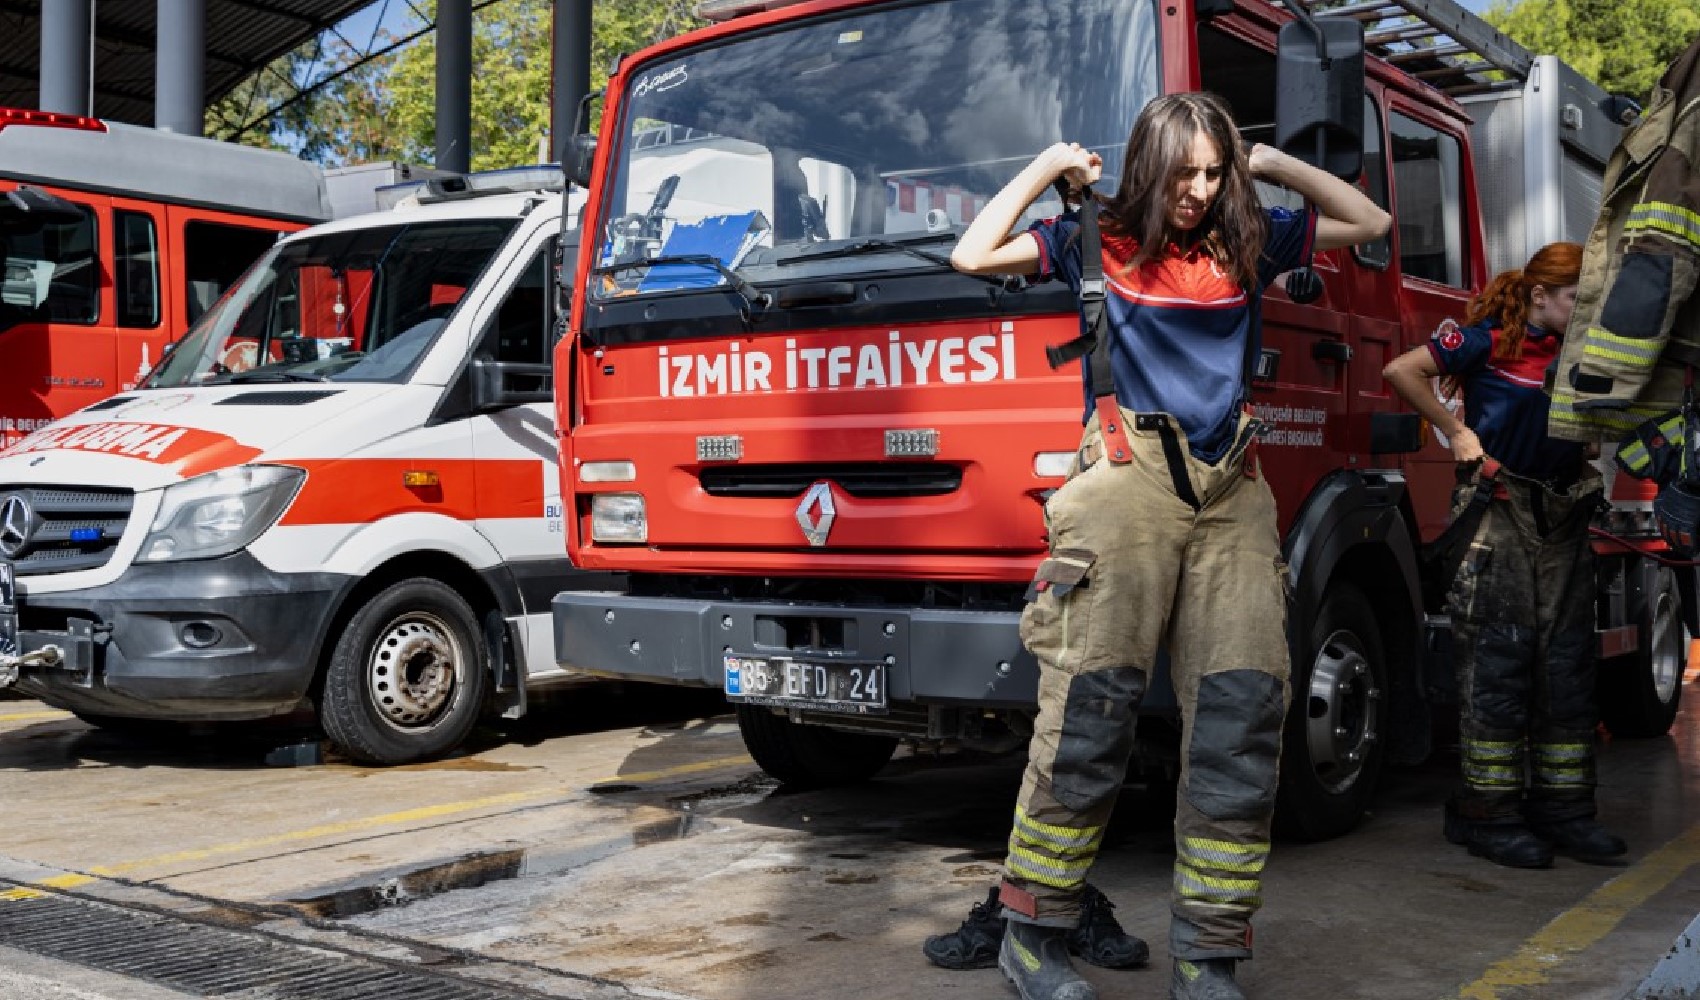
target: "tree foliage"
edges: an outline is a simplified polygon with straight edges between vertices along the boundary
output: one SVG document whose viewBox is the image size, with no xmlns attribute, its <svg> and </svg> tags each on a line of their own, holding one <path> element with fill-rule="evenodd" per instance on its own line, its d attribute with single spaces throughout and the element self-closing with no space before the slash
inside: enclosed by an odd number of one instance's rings
<svg viewBox="0 0 1700 1000">
<path fill-rule="evenodd" d="M 435 160 L 435 33 L 356 67 L 360 54 L 341 39 L 303 45 L 247 81 L 208 111 L 208 134 L 292 151 L 327 166 L 390 159 L 429 165 Z M 550 121 L 552 0 L 498 0 L 475 8 L 473 17 L 472 168 L 487 169 L 537 162 Z M 615 58 L 698 25 L 691 0 L 598 0 L 592 6 L 591 88 L 604 87 Z M 284 102 L 293 90 L 283 79 L 299 82 L 335 77 L 256 127 L 237 136 L 238 129 L 264 110 Z M 403 39 L 426 25 L 415 16 L 392 30 Z"/>
<path fill-rule="evenodd" d="M 1521 0 L 1512 4 L 1501 0 L 1485 13 L 1484 18 L 1535 54 L 1555 54 L 1609 91 L 1644 99 L 1665 68 L 1700 32 L 1700 0 Z"/>
</svg>

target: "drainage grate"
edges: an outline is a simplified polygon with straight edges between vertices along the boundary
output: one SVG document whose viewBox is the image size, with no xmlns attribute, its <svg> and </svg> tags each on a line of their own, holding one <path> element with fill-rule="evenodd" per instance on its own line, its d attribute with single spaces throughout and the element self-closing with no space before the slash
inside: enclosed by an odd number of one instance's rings
<svg viewBox="0 0 1700 1000">
<path fill-rule="evenodd" d="M 108 972 L 149 981 L 203 997 L 243 993 L 243 1000 L 358 1000 L 381 997 L 387 1000 L 514 1000 L 531 994 L 513 992 L 425 971 L 354 958 L 327 951 L 150 912 L 139 912 L 96 902 L 46 896 L 0 902 L 0 938 L 7 946 Z"/>
</svg>

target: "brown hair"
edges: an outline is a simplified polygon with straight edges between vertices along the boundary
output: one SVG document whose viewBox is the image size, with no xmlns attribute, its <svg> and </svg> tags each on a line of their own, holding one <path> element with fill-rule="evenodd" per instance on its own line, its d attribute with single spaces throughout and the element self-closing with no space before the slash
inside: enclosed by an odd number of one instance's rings
<svg viewBox="0 0 1700 1000">
<path fill-rule="evenodd" d="M 1517 358 L 1521 356 L 1533 290 L 1538 286 L 1554 290 L 1579 283 L 1583 248 L 1573 242 L 1556 242 L 1543 247 L 1532 256 L 1524 268 L 1505 271 L 1496 276 L 1486 289 L 1471 301 L 1466 313 L 1466 325 L 1474 325 L 1496 318 L 1502 335 L 1496 339 L 1493 355 L 1494 359 Z"/>
<path fill-rule="evenodd" d="M 1169 232 L 1168 216 L 1173 181 L 1188 162 L 1196 135 L 1207 134 L 1221 152 L 1223 169 L 1222 185 L 1196 230 L 1206 249 L 1229 276 L 1248 289 L 1256 283 L 1258 258 L 1266 241 L 1267 221 L 1254 189 L 1247 156 L 1225 100 L 1207 91 L 1162 95 L 1146 105 L 1136 121 L 1127 144 L 1119 186 L 1113 197 L 1103 200 L 1110 229 L 1137 240 L 1137 250 L 1127 266 L 1130 271 L 1160 256 L 1168 242 L 1177 241 L 1180 234 Z"/>
</svg>

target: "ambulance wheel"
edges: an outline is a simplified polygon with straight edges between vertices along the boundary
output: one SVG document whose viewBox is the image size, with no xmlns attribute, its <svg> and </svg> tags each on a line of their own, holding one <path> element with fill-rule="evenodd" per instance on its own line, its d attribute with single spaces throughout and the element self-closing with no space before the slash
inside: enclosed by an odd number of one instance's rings
<svg viewBox="0 0 1700 1000">
<path fill-rule="evenodd" d="M 486 651 L 474 611 L 457 592 L 435 579 L 413 578 L 391 585 L 367 601 L 348 622 L 335 645 L 327 671 L 320 706 L 320 720 L 328 736 L 351 758 L 367 764 L 400 764 L 439 756 L 459 746 L 481 714 L 487 686 Z"/>
<path fill-rule="evenodd" d="M 760 768 L 783 785 L 798 789 L 830 787 L 857 783 L 872 779 L 889 761 L 897 746 L 897 738 L 840 731 L 821 726 L 797 724 L 765 707 L 739 704 L 736 709 L 740 731 L 747 750 Z"/>
<path fill-rule="evenodd" d="M 1648 738 L 1664 736 L 1672 726 L 1680 704 L 1687 649 L 1680 593 L 1674 573 L 1668 568 L 1657 569 L 1652 588 L 1630 610 L 1630 621 L 1638 625 L 1638 648 L 1634 653 L 1599 662 L 1596 689 L 1601 719 L 1615 738 Z"/>
<path fill-rule="evenodd" d="M 1312 841 L 1343 835 L 1359 822 L 1373 795 L 1382 763 L 1387 714 L 1387 667 L 1379 626 L 1370 603 L 1356 587 L 1336 582 L 1326 592 L 1304 638 L 1301 659 L 1294 664 L 1291 703 L 1286 722 L 1275 821 L 1278 832 L 1292 839 Z"/>
</svg>

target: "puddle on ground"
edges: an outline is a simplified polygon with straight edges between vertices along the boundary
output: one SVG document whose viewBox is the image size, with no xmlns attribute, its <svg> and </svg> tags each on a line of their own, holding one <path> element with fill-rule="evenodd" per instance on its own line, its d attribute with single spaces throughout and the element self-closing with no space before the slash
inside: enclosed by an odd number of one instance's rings
<svg viewBox="0 0 1700 1000">
<path fill-rule="evenodd" d="M 346 918 L 408 904 L 456 890 L 469 889 L 508 879 L 552 876 L 592 864 L 631 849 L 684 839 L 707 825 L 684 813 L 643 823 L 607 839 L 555 851 L 546 846 L 481 853 L 408 869 L 375 872 L 319 892 L 286 900 L 286 905 L 316 918 Z"/>
</svg>

